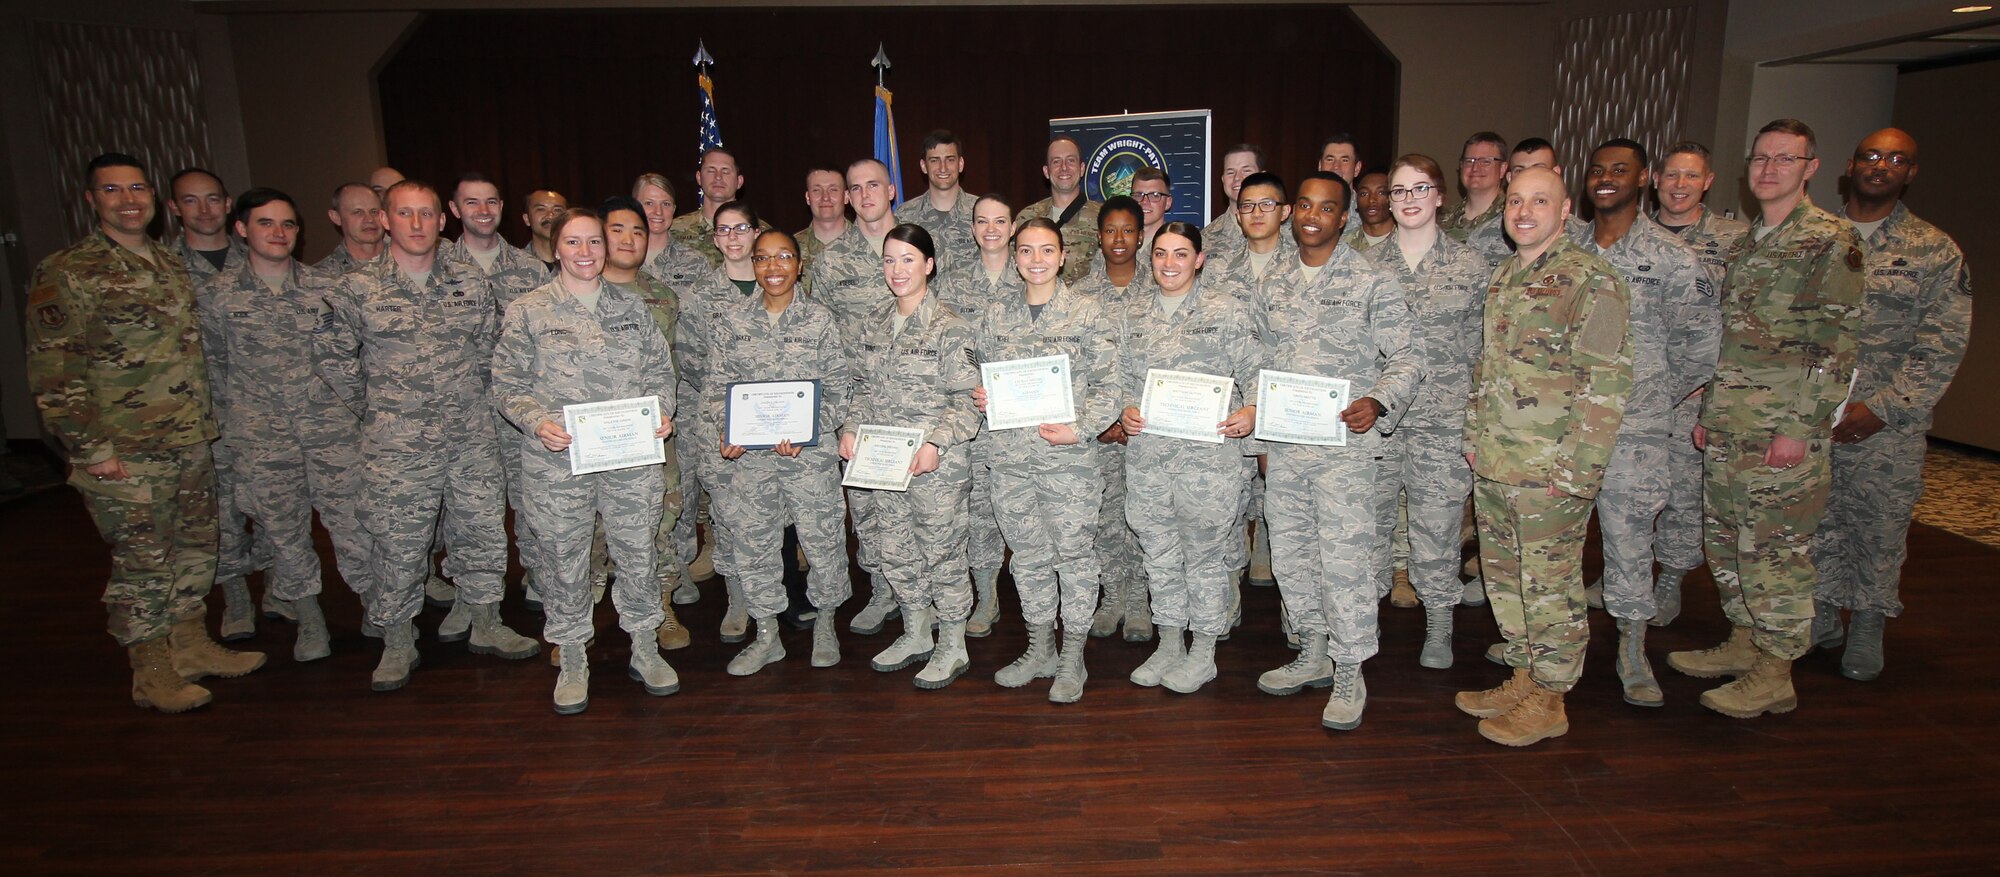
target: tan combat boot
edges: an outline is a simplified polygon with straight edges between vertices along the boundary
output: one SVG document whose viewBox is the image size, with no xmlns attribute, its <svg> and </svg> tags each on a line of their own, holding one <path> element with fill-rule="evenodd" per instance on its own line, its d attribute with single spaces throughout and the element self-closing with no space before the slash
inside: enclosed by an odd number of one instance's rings
<svg viewBox="0 0 2000 877">
<path fill-rule="evenodd" d="M 1392 576 L 1392 587 L 1389 594 L 1389 600 L 1392 606 L 1398 608 L 1413 608 L 1419 605 L 1420 601 L 1409 579 L 1407 569 L 1396 568 Z"/>
<path fill-rule="evenodd" d="M 1468 715 L 1481 718 L 1490 718 L 1500 716 L 1512 708 L 1535 687 L 1528 669 L 1514 668 L 1511 677 L 1499 686 L 1487 690 L 1459 692 L 1453 701 L 1459 709 Z"/>
<path fill-rule="evenodd" d="M 184 680 L 195 681 L 210 676 L 229 678 L 242 676 L 261 668 L 266 660 L 265 654 L 257 652 L 238 652 L 222 647 L 208 636 L 202 615 L 198 614 L 174 623 L 169 634 L 172 667 Z"/>
<path fill-rule="evenodd" d="M 1751 629 L 1747 627 L 1733 627 L 1729 639 L 1722 644 L 1703 650 L 1671 652 L 1668 657 L 1669 666 L 1683 674 L 1699 678 L 1718 678 L 1724 676 L 1740 676 L 1749 671 L 1755 662 L 1758 652 L 1753 642 Z"/>
<path fill-rule="evenodd" d="M 1505 746 L 1521 747 L 1565 734 L 1569 728 L 1563 704 L 1563 694 L 1531 683 L 1529 691 L 1509 710 L 1501 716 L 1483 719 L 1479 722 L 1478 731 L 1485 738 Z"/>
<path fill-rule="evenodd" d="M 1790 712 L 1797 707 L 1797 698 L 1791 679 L 1791 662 L 1760 651 L 1748 673 L 1730 683 L 1703 693 L 1699 700 L 1702 705 L 1728 716 L 1747 719 L 1768 713 L 1779 714 Z"/>
<path fill-rule="evenodd" d="M 662 600 L 663 619 L 656 632 L 658 647 L 663 650 L 675 650 L 688 647 L 691 642 L 691 635 L 688 629 L 680 623 L 670 601 Z"/>
<path fill-rule="evenodd" d="M 212 699 L 211 693 L 203 687 L 191 684 L 179 676 L 172 667 L 172 650 L 168 638 L 162 637 L 128 647 L 128 658 L 133 671 L 132 698 L 135 705 L 144 708 L 153 708 L 168 714 L 185 712 L 208 704 Z"/>
</svg>

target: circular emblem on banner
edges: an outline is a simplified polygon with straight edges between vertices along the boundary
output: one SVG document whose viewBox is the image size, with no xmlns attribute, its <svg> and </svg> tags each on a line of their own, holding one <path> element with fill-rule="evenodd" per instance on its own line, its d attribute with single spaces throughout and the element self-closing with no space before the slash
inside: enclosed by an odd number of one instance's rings
<svg viewBox="0 0 2000 877">
<path fill-rule="evenodd" d="M 1087 185 L 1086 196 L 1099 202 L 1114 196 L 1130 196 L 1133 176 L 1140 167 L 1149 166 L 1170 173 L 1158 148 L 1149 140 L 1136 134 L 1122 133 L 1111 136 L 1094 150 L 1088 162 L 1086 175 Z"/>
</svg>

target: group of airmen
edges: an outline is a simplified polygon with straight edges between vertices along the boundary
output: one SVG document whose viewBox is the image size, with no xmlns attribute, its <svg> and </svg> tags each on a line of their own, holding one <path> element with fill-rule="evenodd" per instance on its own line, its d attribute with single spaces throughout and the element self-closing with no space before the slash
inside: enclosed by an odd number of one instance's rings
<svg viewBox="0 0 2000 877">
<path fill-rule="evenodd" d="M 1841 673 L 1864 682 L 1880 674 L 1932 411 L 1963 358 L 1973 301 L 1960 248 L 1901 203 L 1919 167 L 1916 141 L 1895 128 L 1869 134 L 1847 160 L 1844 204 L 1828 213 L 1805 195 L 1822 162 L 1810 127 L 1782 118 L 1754 137 L 1747 181 L 1759 218 L 1746 224 L 1703 206 L 1715 178 L 1706 147 L 1682 141 L 1656 159 L 1630 138 L 1602 143 L 1574 185 L 1548 141 L 1473 134 L 1458 156 L 1456 201 L 1440 163 L 1416 153 L 1372 169 L 1345 135 L 1327 139 L 1315 170 L 1288 183 L 1247 143 L 1220 154 L 1221 214 L 1205 226 L 1170 220 L 1172 180 L 1151 167 L 1102 204 L 1085 198 L 1079 144 L 1057 136 L 1044 155 L 1050 197 L 1023 207 L 961 188 L 967 154 L 946 130 L 923 141 L 924 193 L 899 205 L 896 181 L 872 158 L 806 174 L 810 226 L 790 234 L 760 222 L 729 150 L 707 149 L 695 174 L 701 207 L 677 216 L 675 185 L 652 172 L 592 210 L 545 189 L 525 197 L 526 248 L 503 240 L 504 197 L 477 172 L 442 190 L 387 169 L 334 191 L 328 215 L 342 241 L 312 267 L 293 257 L 307 215 L 287 194 L 262 187 L 231 197 L 214 173 L 188 168 L 169 180 L 170 244 L 150 238 L 156 195 L 139 161 L 109 152 L 86 168 L 96 231 L 41 263 L 28 300 L 29 368 L 40 409 L 112 554 L 108 629 L 129 651 L 135 704 L 180 713 L 211 700 L 196 680 L 254 672 L 266 659 L 210 639 L 204 596 L 224 591 L 223 640 L 252 636 L 260 613 L 296 624 L 295 660 L 329 656 L 314 513 L 383 653 L 370 681 L 378 692 L 403 687 L 420 661 L 414 620 L 427 602 L 449 608 L 435 636 L 510 660 L 542 651 L 502 622 L 511 506 L 527 604 L 544 614 L 559 714 L 586 709 L 593 607 L 607 592 L 632 643 L 628 674 L 655 696 L 679 689 L 662 653 L 691 643 L 673 611 L 719 573 L 728 591 L 721 639 L 746 644 L 727 672 L 746 676 L 786 657 L 779 621 L 810 628 L 813 667 L 841 661 L 835 614 L 850 598 L 848 526 L 871 589 L 848 629 L 867 636 L 900 616 L 903 633 L 869 662 L 884 673 L 921 663 L 915 685 L 942 689 L 969 669 L 965 643 L 999 624 L 998 574 L 1011 571 L 1028 648 L 993 678 L 1009 688 L 1048 678 L 1055 703 L 1081 698 L 1091 636 L 1157 642 L 1130 681 L 1191 694 L 1216 678 L 1216 647 L 1242 624 L 1242 584 L 1276 586 L 1293 660 L 1258 677 L 1270 695 L 1330 688 L 1321 724 L 1346 731 L 1361 724 L 1381 602 L 1425 612 L 1422 667 L 1451 667 L 1455 607 L 1489 604 L 1502 637 L 1485 655 L 1511 672 L 1500 686 L 1455 697 L 1486 739 L 1520 747 L 1567 732 L 1563 696 L 1581 679 L 1591 605 L 1616 619 L 1618 680 L 1628 704 L 1662 706 L 1644 636 L 1679 616 L 1683 580 L 1706 560 L 1732 631 L 1721 645 L 1666 656 L 1679 673 L 1733 680 L 1701 695 L 1703 706 L 1740 719 L 1796 708 L 1790 665 L 1811 649 L 1842 647 Z M 668 462 L 573 474 L 564 405 L 656 396 Z M 1258 439 L 1257 382 L 1265 369 L 1350 381 L 1344 446 Z M 990 430 L 979 364 L 1067 354 L 1076 420 Z M 818 380 L 817 442 L 751 450 L 728 442 L 727 395 L 739 381 Z M 1153 368 L 1226 377 L 1235 397 L 1211 442 L 1148 433 L 1140 402 Z M 862 424 L 923 429 L 907 491 L 841 487 Z M 1602 530 L 1603 577 L 1586 586 L 1581 556 L 1593 512 Z M 261 608 L 244 580 L 263 571 Z"/>
</svg>

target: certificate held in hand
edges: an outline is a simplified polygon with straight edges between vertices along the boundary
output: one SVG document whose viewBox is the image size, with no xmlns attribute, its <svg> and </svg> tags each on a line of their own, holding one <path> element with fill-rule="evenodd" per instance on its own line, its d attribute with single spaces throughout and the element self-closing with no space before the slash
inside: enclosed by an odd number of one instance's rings
<svg viewBox="0 0 2000 877">
<path fill-rule="evenodd" d="M 1051 356 L 984 363 L 980 365 L 982 381 L 987 397 L 987 428 L 992 431 L 1037 426 L 1044 423 L 1063 424 L 1071 423 L 1076 420 L 1069 357 L 1067 353 Z"/>
<path fill-rule="evenodd" d="M 664 463 L 664 440 L 654 435 L 662 423 L 659 397 L 650 395 L 626 399 L 563 406 L 564 427 L 573 439 L 568 449 L 572 475 L 578 475 Z"/>
<path fill-rule="evenodd" d="M 763 382 L 740 382 L 727 385 L 725 401 L 725 442 L 751 450 L 772 449 L 785 440 L 798 447 L 817 445 L 819 437 L 820 382 L 816 379 Z"/>
<path fill-rule="evenodd" d="M 847 464 L 841 483 L 846 487 L 906 492 L 912 478 L 911 469 L 916 453 L 925 440 L 925 431 L 920 429 L 862 424 L 855 432 L 855 454 Z"/>
<path fill-rule="evenodd" d="M 1340 415 L 1350 404 L 1351 381 L 1343 379 L 1268 370 L 1263 370 L 1258 377 L 1256 438 L 1265 441 L 1324 446 L 1345 446 L 1347 442 L 1347 427 Z"/>
<path fill-rule="evenodd" d="M 1154 434 L 1221 445 L 1225 440 L 1218 430 L 1218 424 L 1228 416 L 1233 381 L 1229 377 L 1154 368 L 1148 370 L 1141 399 L 1140 414 L 1145 421 L 1144 434 Z"/>
</svg>

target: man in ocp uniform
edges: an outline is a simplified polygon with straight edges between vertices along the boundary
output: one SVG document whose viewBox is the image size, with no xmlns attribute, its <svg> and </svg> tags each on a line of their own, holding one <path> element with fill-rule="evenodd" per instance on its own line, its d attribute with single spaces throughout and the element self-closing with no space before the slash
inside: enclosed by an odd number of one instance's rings
<svg viewBox="0 0 2000 877">
<path fill-rule="evenodd" d="M 1016 228 L 1031 219 L 1045 217 L 1056 223 L 1062 235 L 1066 257 L 1062 280 L 1073 285 L 1087 273 L 1097 249 L 1097 224 L 1099 204 L 1088 200 L 1084 190 L 1084 176 L 1086 169 L 1078 141 L 1067 135 L 1059 135 L 1048 143 L 1043 172 L 1050 185 L 1051 195 L 1022 209 L 1015 218 L 1014 224 Z M 1149 240 L 1141 245 L 1151 247 Z"/>
<path fill-rule="evenodd" d="M 145 236 L 156 209 L 155 194 L 139 161 L 127 155 L 107 152 L 87 165 L 85 198 L 94 209 L 98 227 L 88 238 L 45 259 L 38 268 L 27 299 L 27 368 L 45 426 L 61 443 L 72 467 L 69 483 L 81 492 L 100 533 L 112 548 L 112 571 L 102 599 L 109 606 L 109 632 L 129 653 L 134 704 L 176 714 L 209 703 L 210 692 L 189 682 L 207 676 L 239 677 L 264 665 L 262 653 L 235 653 L 212 642 L 206 630 L 204 600 L 215 578 L 217 538 L 216 481 L 209 448 L 218 433 L 212 416 L 193 289 L 184 262 Z"/>
</svg>

